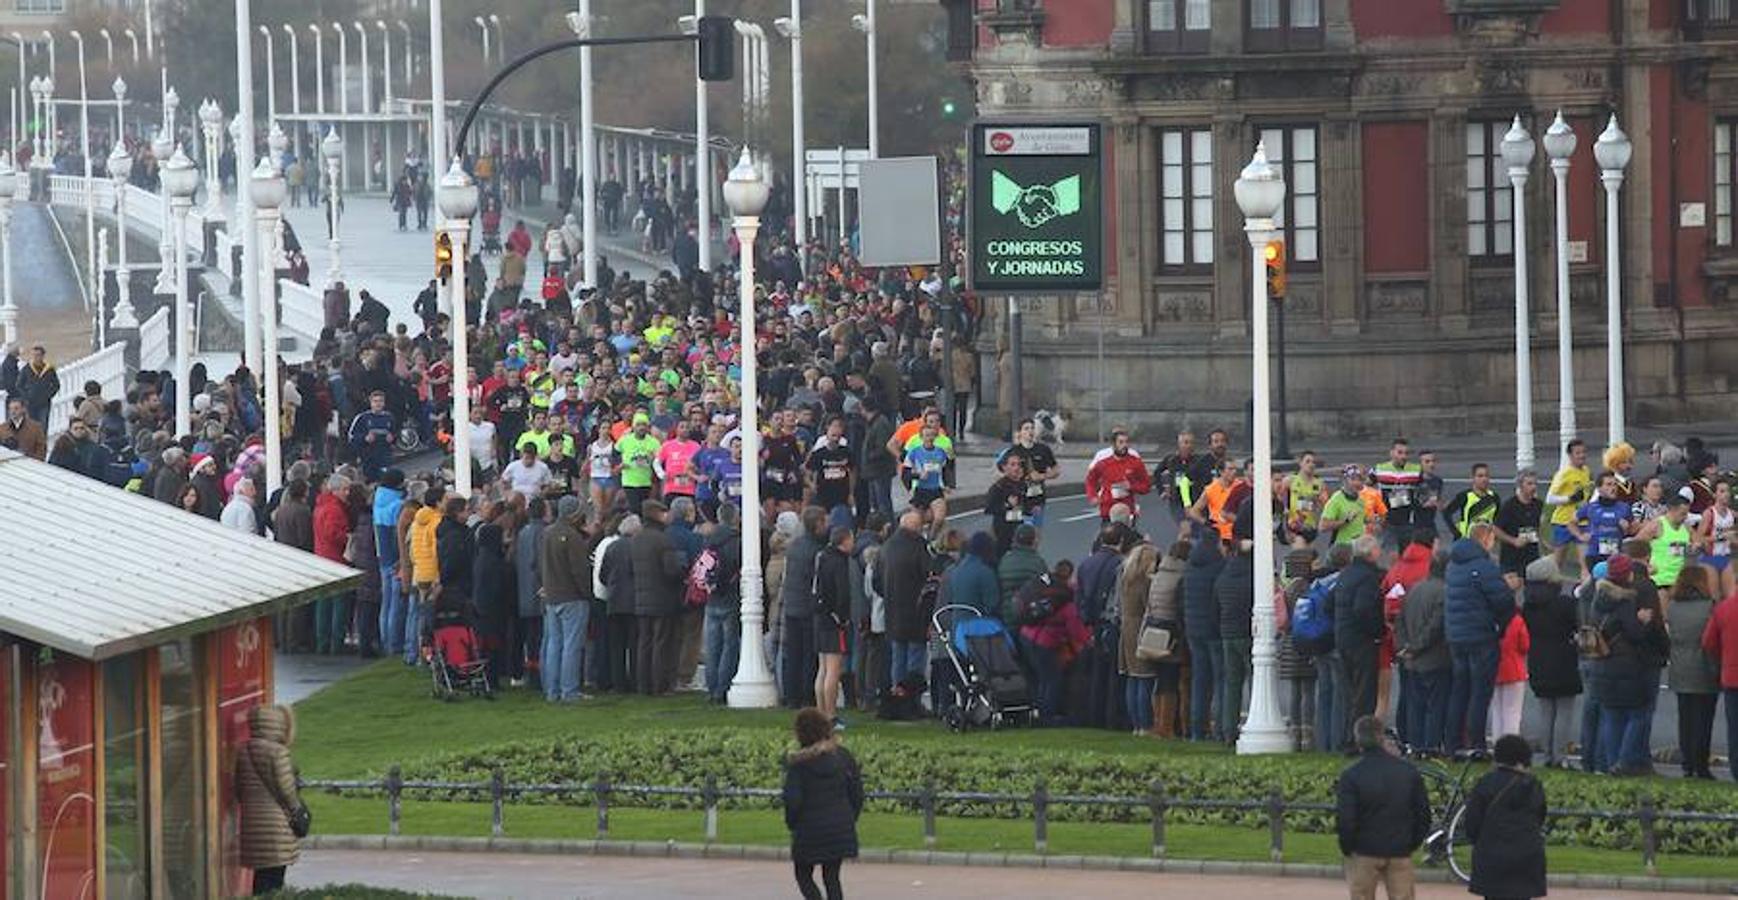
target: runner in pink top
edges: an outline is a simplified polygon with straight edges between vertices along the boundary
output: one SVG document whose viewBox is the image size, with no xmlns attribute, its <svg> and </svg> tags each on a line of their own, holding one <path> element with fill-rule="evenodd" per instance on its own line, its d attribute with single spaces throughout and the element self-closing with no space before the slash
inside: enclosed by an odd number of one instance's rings
<svg viewBox="0 0 1738 900">
<path fill-rule="evenodd" d="M 664 442 L 655 458 L 654 467 L 656 473 L 662 481 L 663 495 L 667 498 L 671 496 L 686 496 L 693 499 L 696 489 L 696 478 L 691 469 L 691 461 L 702 447 L 695 433 L 683 432 Z"/>
</svg>

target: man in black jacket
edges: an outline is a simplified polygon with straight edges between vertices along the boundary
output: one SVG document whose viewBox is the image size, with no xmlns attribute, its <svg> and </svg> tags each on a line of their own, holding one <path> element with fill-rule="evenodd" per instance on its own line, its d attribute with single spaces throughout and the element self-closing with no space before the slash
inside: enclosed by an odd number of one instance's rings
<svg viewBox="0 0 1738 900">
<path fill-rule="evenodd" d="M 1383 601 L 1380 588 L 1384 573 L 1377 565 L 1381 550 L 1379 541 L 1371 535 L 1364 535 L 1352 542 L 1353 560 L 1342 573 L 1334 590 L 1334 616 L 1335 646 L 1341 658 L 1342 684 L 1337 685 L 1336 695 L 1341 698 L 1342 721 L 1348 726 L 1344 734 L 1351 735 L 1350 724 L 1357 719 L 1374 713 L 1377 699 L 1379 648 L 1384 626 Z"/>
<path fill-rule="evenodd" d="M 1417 769 L 1385 748 L 1385 725 L 1379 717 L 1365 715 L 1353 722 L 1353 734 L 1360 758 L 1341 773 L 1336 786 L 1336 830 L 1352 900 L 1375 900 L 1377 883 L 1383 884 L 1390 900 L 1412 900 L 1415 881 L 1412 856 L 1426 838 L 1431 819 L 1430 801 L 1422 778 Z"/>
<path fill-rule="evenodd" d="M 641 530 L 630 541 L 630 556 L 634 577 L 634 606 L 637 619 L 636 688 L 639 693 L 654 696 L 666 695 L 673 690 L 681 642 L 681 633 L 677 626 L 683 609 L 684 577 L 686 569 L 681 552 L 672 544 L 666 531 L 668 510 L 660 501 L 649 500 L 642 503 Z"/>
<path fill-rule="evenodd" d="M 847 525 L 830 529 L 828 543 L 816 559 L 813 586 L 815 598 L 815 644 L 819 658 L 815 683 L 816 705 L 822 713 L 837 722 L 837 698 L 842 677 L 844 656 L 848 648 L 848 636 L 851 625 L 852 571 L 856 564 L 854 557 L 854 533 Z"/>
<path fill-rule="evenodd" d="M 801 517 L 801 534 L 789 544 L 786 550 L 786 573 L 780 595 L 783 624 L 782 665 L 779 673 L 782 701 L 787 708 L 798 709 L 814 704 L 814 685 L 818 662 L 815 643 L 815 602 L 813 587 L 815 562 L 826 541 L 826 511 L 810 505 L 802 510 Z"/>
<path fill-rule="evenodd" d="M 1001 459 L 999 467 L 1002 475 L 989 489 L 985 497 L 984 514 L 989 519 L 996 542 L 996 556 L 997 560 L 1007 553 L 1013 541 L 1014 532 L 1025 520 L 1024 501 L 1026 486 L 1025 457 L 1014 453 L 1005 453 Z"/>
</svg>

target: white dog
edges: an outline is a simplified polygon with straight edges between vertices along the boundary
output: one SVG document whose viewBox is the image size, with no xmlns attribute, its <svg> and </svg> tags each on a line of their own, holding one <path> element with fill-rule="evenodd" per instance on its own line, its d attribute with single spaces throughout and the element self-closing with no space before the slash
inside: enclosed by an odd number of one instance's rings
<svg viewBox="0 0 1738 900">
<path fill-rule="evenodd" d="M 1069 425 L 1070 420 L 1066 411 L 1054 411 L 1042 409 L 1035 412 L 1032 416 L 1038 441 L 1059 447 L 1065 443 L 1065 433 Z"/>
</svg>

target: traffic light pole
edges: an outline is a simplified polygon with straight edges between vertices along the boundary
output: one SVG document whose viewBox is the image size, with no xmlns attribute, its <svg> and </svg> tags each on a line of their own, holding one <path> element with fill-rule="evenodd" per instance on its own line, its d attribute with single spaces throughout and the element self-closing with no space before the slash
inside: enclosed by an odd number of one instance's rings
<svg viewBox="0 0 1738 900">
<path fill-rule="evenodd" d="M 1273 302 L 1276 308 L 1275 329 L 1276 362 L 1277 416 L 1278 431 L 1275 452 L 1276 462 L 1289 461 L 1292 457 L 1288 442 L 1286 373 L 1285 354 L 1285 303 L 1283 298 L 1275 298 Z"/>
</svg>

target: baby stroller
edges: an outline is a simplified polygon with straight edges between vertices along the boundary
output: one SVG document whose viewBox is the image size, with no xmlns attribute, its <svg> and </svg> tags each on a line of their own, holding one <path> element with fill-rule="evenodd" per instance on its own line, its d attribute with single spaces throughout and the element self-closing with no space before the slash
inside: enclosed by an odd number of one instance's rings
<svg viewBox="0 0 1738 900">
<path fill-rule="evenodd" d="M 960 731 L 987 726 L 993 730 L 1012 722 L 1037 723 L 1038 715 L 1025 674 L 1016 657 L 1013 637 L 999 619 L 983 616 L 973 607 L 954 604 L 938 607 L 932 616 L 932 626 L 942 639 L 946 656 L 953 668 L 951 696 L 941 716 L 952 730 Z"/>
<path fill-rule="evenodd" d="M 436 611 L 432 640 L 424 649 L 433 683 L 432 696 L 449 702 L 457 699 L 461 692 L 494 700 L 487 655 L 482 652 L 482 642 L 475 630 L 461 613 L 451 611 Z"/>
</svg>

